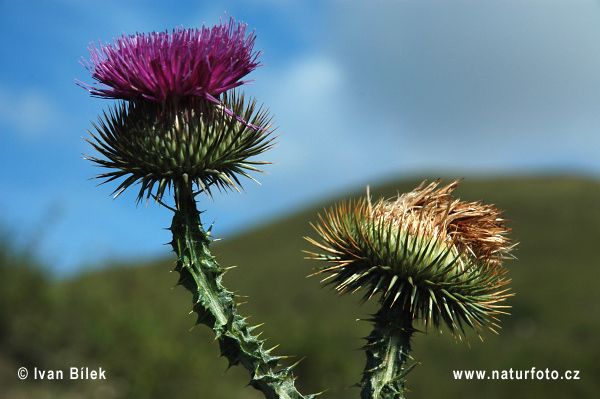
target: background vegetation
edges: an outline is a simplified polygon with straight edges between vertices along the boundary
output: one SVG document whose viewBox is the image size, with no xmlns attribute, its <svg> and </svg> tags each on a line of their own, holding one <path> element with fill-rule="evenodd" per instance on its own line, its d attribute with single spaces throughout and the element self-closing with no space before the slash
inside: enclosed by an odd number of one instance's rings
<svg viewBox="0 0 600 399">
<path fill-rule="evenodd" d="M 12 247 L 7 239 L 0 248 L 0 391 L 2 398 L 262 398 L 261 393 L 245 386 L 249 379 L 245 370 L 237 366 L 227 371 L 227 360 L 218 358 L 218 349 L 210 330 L 201 325 L 189 332 L 196 319 L 186 311 L 191 310 L 191 296 L 182 288 L 171 289 L 178 276 L 167 272 L 174 267 L 174 258 L 160 259 L 150 264 L 114 265 L 65 280 L 55 280 L 28 256 Z M 466 179 L 455 192 L 462 200 L 498 203 L 512 223 L 514 239 L 520 242 L 515 259 L 507 262 L 516 296 L 509 300 L 512 315 L 503 317 L 499 336 L 485 330 L 483 344 L 475 333 L 469 336 L 469 345 L 456 341 L 450 334 L 422 333 L 415 337 L 412 356 L 421 363 L 408 375 L 409 398 L 444 397 L 528 398 L 533 397 L 596 397 L 600 389 L 600 291 L 597 286 L 600 276 L 598 241 L 600 237 L 600 181 L 575 177 L 525 177 L 500 179 Z M 303 210 L 291 216 L 216 243 L 212 250 L 222 266 L 238 266 L 225 275 L 225 286 L 250 298 L 239 310 L 257 324 L 266 323 L 261 329 L 272 345 L 281 344 L 275 354 L 296 355 L 286 365 L 304 358 L 295 370 L 302 393 L 325 391 L 323 398 L 359 397 L 359 389 L 349 387 L 360 380 L 364 359 L 361 338 L 370 333 L 369 323 L 356 319 L 367 318 L 375 308 L 368 304 L 358 307 L 359 295 L 341 297 L 320 286 L 318 277 L 306 278 L 316 264 L 303 258 L 302 250 L 311 248 L 302 237 L 313 234 L 310 224 L 322 209 L 352 193 Z M 579 381 L 515 380 L 454 381 L 452 370 L 529 370 L 533 367 L 560 371 L 579 370 Z M 104 368 L 106 381 L 69 381 L 68 367 Z M 412 189 L 420 182 L 402 180 L 371 189 L 372 195 L 386 197 Z M 43 370 L 65 370 L 64 381 L 33 380 L 33 367 Z M 30 369 L 30 378 L 18 380 L 17 371 L 22 365 Z M 165 210 L 165 226 L 171 220 Z M 353 195 L 364 195 L 363 187 Z"/>
</svg>

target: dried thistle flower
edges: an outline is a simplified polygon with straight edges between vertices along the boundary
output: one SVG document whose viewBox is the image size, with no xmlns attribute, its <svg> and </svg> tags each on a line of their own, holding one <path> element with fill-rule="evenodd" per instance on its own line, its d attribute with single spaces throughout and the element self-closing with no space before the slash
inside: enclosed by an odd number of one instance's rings
<svg viewBox="0 0 600 399">
<path fill-rule="evenodd" d="M 509 231 L 499 209 L 479 202 L 462 202 L 453 198 L 452 193 L 458 184 L 457 181 L 436 190 L 439 181 L 426 186 L 424 182 L 413 191 L 394 198 L 373 203 L 369 197 L 350 203 L 342 203 L 326 212 L 320 219 L 320 224 L 313 226 L 323 242 L 307 238 L 309 242 L 317 246 L 323 253 L 309 252 L 310 258 L 329 262 L 315 273 L 329 275 L 322 281 L 332 285 L 341 293 L 365 290 L 365 301 L 379 292 L 382 306 L 392 308 L 397 307 L 411 313 L 413 319 L 419 318 L 439 330 L 444 322 L 454 334 L 464 333 L 464 323 L 477 331 L 482 325 L 497 326 L 496 314 L 503 313 L 500 303 L 508 297 L 506 272 L 501 261 L 507 257 L 514 246 L 506 236 Z"/>
<path fill-rule="evenodd" d="M 246 83 L 242 78 L 259 66 L 258 59 L 261 53 L 253 51 L 255 39 L 254 32 L 246 36 L 246 24 L 236 23 L 232 17 L 229 22 L 211 28 L 193 29 L 174 29 L 172 33 L 164 32 L 124 36 L 115 40 L 113 44 L 101 45 L 99 49 L 92 43 L 89 49 L 92 60 L 83 62 L 99 85 L 78 84 L 88 90 L 93 95 L 98 97 L 131 101 L 144 99 L 160 103 L 170 103 L 175 104 L 197 100 L 206 100 L 219 103 L 218 97 L 221 93 Z"/>
<path fill-rule="evenodd" d="M 113 193 L 116 197 L 132 184 L 141 183 L 137 201 L 153 196 L 160 201 L 166 189 L 179 180 L 187 185 L 194 184 L 209 195 L 212 186 L 222 189 L 234 189 L 239 191 L 239 175 L 253 179 L 247 171 L 263 172 L 255 166 L 269 163 L 247 159 L 265 151 L 273 146 L 269 131 L 271 120 L 266 110 L 256 108 L 256 100 L 244 106 L 244 96 L 226 93 L 223 97 L 223 107 L 216 107 L 211 111 L 190 108 L 166 111 L 162 105 L 148 101 L 120 103 L 99 119 L 98 124 L 94 124 L 96 134 L 89 132 L 93 140 L 87 140 L 105 159 L 87 156 L 92 161 L 113 171 L 101 174 L 97 178 L 105 179 L 104 183 L 120 178 L 126 178 Z M 250 123 L 240 122 L 238 118 L 230 116 L 226 108 Z"/>
</svg>

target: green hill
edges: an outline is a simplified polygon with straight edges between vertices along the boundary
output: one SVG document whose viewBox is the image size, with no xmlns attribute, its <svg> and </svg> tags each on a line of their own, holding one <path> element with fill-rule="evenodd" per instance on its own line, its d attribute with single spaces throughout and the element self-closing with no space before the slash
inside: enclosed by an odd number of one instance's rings
<svg viewBox="0 0 600 399">
<path fill-rule="evenodd" d="M 218 358 L 218 348 L 211 331 L 202 325 L 189 332 L 195 320 L 191 311 L 191 295 L 181 288 L 170 289 L 177 280 L 176 274 L 168 274 L 175 262 L 171 257 L 151 264 L 117 265 L 65 281 L 48 280 L 37 266 L 22 260 L 23 256 L 5 246 L 0 257 L 0 390 L 3 398 L 262 398 L 262 393 L 245 386 L 249 379 L 245 370 L 237 366 L 227 371 L 227 359 Z M 596 397 L 600 389 L 600 317 L 600 291 L 596 285 L 600 278 L 598 242 L 600 235 L 600 181 L 576 177 L 523 177 L 495 179 L 465 179 L 455 193 L 467 202 L 482 199 L 504 209 L 513 229 L 511 237 L 520 242 L 515 259 L 507 262 L 515 296 L 509 300 L 512 315 L 503 317 L 499 336 L 485 330 L 483 343 L 472 333 L 468 344 L 456 342 L 450 334 L 416 334 L 412 355 L 420 364 L 408 376 L 409 398 L 440 397 L 530 398 L 537 397 Z M 328 390 L 322 398 L 359 397 L 359 388 L 347 388 L 360 380 L 365 354 L 359 349 L 370 330 L 369 323 L 355 320 L 366 317 L 375 310 L 372 303 L 357 307 L 360 295 L 341 297 L 320 286 L 318 277 L 306 278 L 316 264 L 303 258 L 302 250 L 311 248 L 302 236 L 315 236 L 309 224 L 323 208 L 341 199 L 364 194 L 363 188 L 358 192 L 341 196 L 235 237 L 227 237 L 211 248 L 222 266 L 238 266 L 225 275 L 225 286 L 249 298 L 239 311 L 256 324 L 265 323 L 261 329 L 272 345 L 282 344 L 274 353 L 297 356 L 288 363 L 304 358 L 295 370 L 299 391 L 306 393 Z M 579 380 L 454 380 L 452 370 L 521 371 L 535 370 L 578 371 Z M 70 367 L 86 367 L 106 370 L 106 380 L 56 381 L 33 379 L 33 368 L 41 370 L 65 370 L 66 375 Z M 372 196 L 389 196 L 415 188 L 419 180 L 395 182 L 371 189 Z M 17 379 L 17 370 L 24 365 L 31 375 L 24 381 Z"/>
</svg>

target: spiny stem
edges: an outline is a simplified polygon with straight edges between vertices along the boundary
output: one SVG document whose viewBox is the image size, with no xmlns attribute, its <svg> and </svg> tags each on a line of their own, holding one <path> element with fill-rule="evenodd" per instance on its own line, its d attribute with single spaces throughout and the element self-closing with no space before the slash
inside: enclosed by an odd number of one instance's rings
<svg viewBox="0 0 600 399">
<path fill-rule="evenodd" d="M 241 364 L 250 372 L 251 378 L 249 385 L 263 392 L 267 399 L 312 399 L 315 395 L 302 396 L 294 385 L 293 366 L 278 369 L 278 362 L 284 356 L 272 356 L 269 350 L 263 349 L 264 341 L 251 334 L 253 328 L 247 324 L 244 318 L 237 314 L 237 304 L 233 293 L 225 289 L 221 282 L 224 271 L 209 252 L 210 236 L 203 228 L 191 188 L 183 182 L 179 182 L 175 187 L 176 209 L 170 230 L 173 234 L 172 246 L 178 258 L 175 270 L 181 274 L 177 285 L 182 285 L 193 294 L 193 311 L 199 315 L 196 324 L 204 324 L 213 329 L 220 347 L 221 355 L 229 359 L 229 367 Z"/>
<path fill-rule="evenodd" d="M 412 327 L 412 315 L 404 310 L 382 306 L 372 320 L 375 328 L 367 338 L 367 343 L 364 347 L 367 357 L 365 369 L 363 373 L 361 399 L 403 399 L 405 390 L 403 377 L 415 366 L 405 368 L 411 348 L 410 340 L 412 335 L 416 330 Z"/>
</svg>

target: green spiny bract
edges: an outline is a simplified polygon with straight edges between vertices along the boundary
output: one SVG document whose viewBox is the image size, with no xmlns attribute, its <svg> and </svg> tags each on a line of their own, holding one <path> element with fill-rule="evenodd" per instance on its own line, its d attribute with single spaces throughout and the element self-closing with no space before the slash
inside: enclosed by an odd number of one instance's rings
<svg viewBox="0 0 600 399">
<path fill-rule="evenodd" d="M 465 324 L 477 331 L 483 326 L 497 326 L 497 315 L 506 307 L 499 304 L 508 297 L 506 271 L 502 266 L 502 261 L 513 247 L 505 236 L 509 231 L 498 209 L 480 202 L 468 203 L 453 199 L 451 193 L 457 185 L 458 181 L 436 190 L 437 182 L 426 186 L 422 184 L 413 191 L 390 200 L 382 200 L 373 204 L 369 198 L 341 204 L 325 213 L 315 228 L 322 241 L 308 240 L 324 252 L 320 253 L 308 252 L 312 259 L 325 261 L 329 264 L 319 268 L 316 274 L 329 274 L 323 281 L 333 285 L 338 292 L 365 291 L 365 301 L 376 294 L 381 294 L 380 301 L 384 307 L 398 307 L 411 313 L 413 319 L 421 319 L 439 329 L 445 324 L 458 336 L 463 333 Z"/>
<path fill-rule="evenodd" d="M 95 124 L 96 135 L 90 132 L 93 141 L 87 140 L 105 159 L 89 156 L 88 158 L 103 167 L 114 170 L 96 176 L 108 182 L 121 178 L 125 178 L 114 192 L 117 196 L 132 184 L 141 183 L 137 201 L 153 196 L 159 201 L 166 190 L 179 181 L 196 186 L 209 195 L 213 186 L 219 189 L 234 189 L 238 191 L 241 186 L 238 176 L 250 178 L 249 171 L 263 172 L 256 167 L 269 162 L 249 160 L 254 156 L 258 155 L 272 147 L 273 143 L 269 131 L 271 120 L 266 110 L 257 107 L 254 100 L 245 106 L 243 94 L 239 96 L 235 94 L 223 94 L 222 104 L 215 104 L 209 101 L 188 102 L 173 106 L 142 100 L 118 103 Z"/>
</svg>

